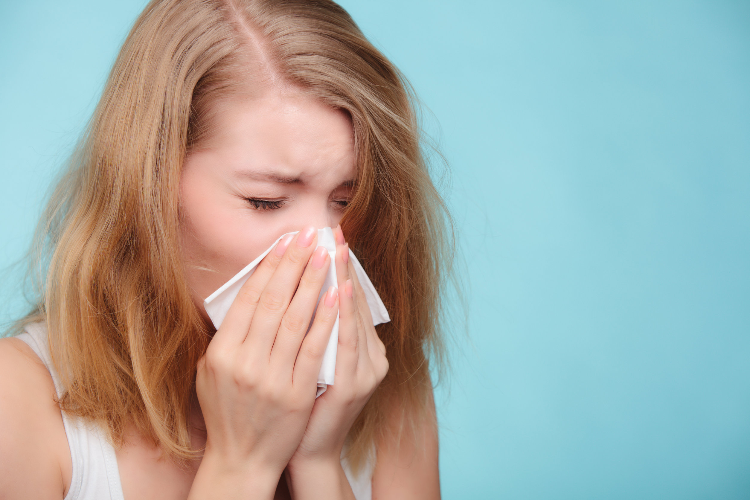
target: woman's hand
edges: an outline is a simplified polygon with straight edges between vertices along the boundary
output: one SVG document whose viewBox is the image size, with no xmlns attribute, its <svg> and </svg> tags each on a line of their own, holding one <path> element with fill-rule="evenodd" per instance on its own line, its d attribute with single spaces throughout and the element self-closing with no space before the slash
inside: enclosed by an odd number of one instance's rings
<svg viewBox="0 0 750 500">
<path fill-rule="evenodd" d="M 271 498 L 283 470 L 300 443 L 315 400 L 317 378 L 325 348 L 337 314 L 338 305 L 336 289 L 332 287 L 320 301 L 310 333 L 305 335 L 330 262 L 328 252 L 321 246 L 316 251 L 317 231 L 312 226 L 279 242 L 243 286 L 198 365 L 196 383 L 197 394 L 207 429 L 207 439 L 205 452 L 189 498 Z"/>
<path fill-rule="evenodd" d="M 301 442 L 288 464 L 291 491 L 295 494 L 295 476 L 311 476 L 303 470 L 321 469 L 321 464 L 340 465 L 340 456 L 346 436 L 353 423 L 376 388 L 386 375 L 388 368 L 384 345 L 377 335 L 363 290 L 349 261 L 349 250 L 339 226 L 334 231 L 337 240 L 336 265 L 339 294 L 339 331 L 335 378 L 335 384 L 327 388 L 326 392 L 316 400 Z"/>
</svg>

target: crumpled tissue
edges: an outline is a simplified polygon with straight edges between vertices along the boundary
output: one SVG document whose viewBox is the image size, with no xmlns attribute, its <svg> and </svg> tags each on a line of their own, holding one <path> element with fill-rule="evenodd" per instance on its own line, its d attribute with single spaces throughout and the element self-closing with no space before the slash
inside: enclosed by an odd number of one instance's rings
<svg viewBox="0 0 750 500">
<path fill-rule="evenodd" d="M 238 294 L 242 286 L 252 274 L 260 262 L 273 248 L 277 242 L 289 234 L 295 234 L 299 231 L 283 234 L 266 250 L 237 274 L 204 300 L 204 307 L 217 330 L 223 321 L 231 305 Z M 350 249 L 349 257 L 365 296 L 372 315 L 374 325 L 389 322 L 390 318 L 382 301 L 364 270 Z M 329 385 L 334 385 L 335 365 L 338 341 L 339 317 L 337 315 L 323 358 L 321 368 L 318 375 L 316 398 L 323 394 Z M 326 278 L 322 286 L 316 305 L 323 297 L 330 286 L 337 287 L 335 264 L 335 253 L 336 247 L 335 238 L 330 227 L 318 229 L 317 245 L 325 247 L 328 251 L 331 259 Z M 311 319 L 309 330 L 312 325 Z"/>
</svg>

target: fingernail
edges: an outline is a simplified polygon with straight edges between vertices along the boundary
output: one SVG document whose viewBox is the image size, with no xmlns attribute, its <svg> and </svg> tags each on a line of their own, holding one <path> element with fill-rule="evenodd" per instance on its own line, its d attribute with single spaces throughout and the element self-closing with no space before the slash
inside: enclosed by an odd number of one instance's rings
<svg viewBox="0 0 750 500">
<path fill-rule="evenodd" d="M 277 245 L 275 249 L 276 255 L 281 256 L 284 254 L 294 236 L 290 234 L 284 237 Z"/>
<path fill-rule="evenodd" d="M 301 247 L 305 247 L 309 246 L 313 239 L 313 237 L 316 231 L 314 227 L 310 226 L 301 232 L 297 240 L 297 245 Z"/>
<path fill-rule="evenodd" d="M 325 305 L 328 307 L 332 307 L 335 303 L 336 297 L 338 293 L 337 294 L 337 289 L 333 286 L 331 286 L 326 294 L 325 299 Z"/>
<path fill-rule="evenodd" d="M 346 242 L 345 241 L 342 230 L 340 224 L 336 227 L 337 231 L 335 233 L 337 244 L 342 245 Z"/>
<path fill-rule="evenodd" d="M 328 253 L 325 247 L 320 246 L 314 251 L 312 262 L 312 266 L 314 269 L 318 269 L 322 268 L 325 262 L 326 257 Z"/>
<path fill-rule="evenodd" d="M 349 251 L 348 242 L 347 244 L 346 242 L 345 247 L 343 250 L 342 258 L 344 263 L 348 263 L 349 259 Z"/>
<path fill-rule="evenodd" d="M 353 297 L 353 286 L 352 281 L 353 280 L 349 279 L 345 282 L 345 290 L 348 297 L 351 298 Z"/>
</svg>

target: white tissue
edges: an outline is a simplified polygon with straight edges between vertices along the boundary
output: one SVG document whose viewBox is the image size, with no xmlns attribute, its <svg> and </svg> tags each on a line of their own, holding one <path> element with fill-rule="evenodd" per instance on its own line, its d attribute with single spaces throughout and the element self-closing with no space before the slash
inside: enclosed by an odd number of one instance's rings
<svg viewBox="0 0 750 500">
<path fill-rule="evenodd" d="M 261 261 L 273 248 L 276 243 L 288 234 L 295 234 L 300 231 L 283 234 L 265 251 L 221 287 L 204 300 L 204 306 L 215 327 L 219 328 L 239 291 Z M 373 325 L 389 322 L 390 318 L 384 305 L 367 275 L 350 249 L 349 256 L 360 284 L 364 290 L 365 296 L 373 318 Z M 337 315 L 324 355 L 317 382 L 317 388 L 316 398 L 325 392 L 327 385 L 334 385 L 336 353 L 337 353 L 339 318 Z M 330 286 L 337 287 L 335 264 L 335 253 L 336 247 L 335 238 L 330 227 L 318 229 L 317 245 L 325 247 L 328 251 L 331 259 L 327 275 L 316 304 L 317 311 L 317 304 L 325 294 Z"/>
</svg>

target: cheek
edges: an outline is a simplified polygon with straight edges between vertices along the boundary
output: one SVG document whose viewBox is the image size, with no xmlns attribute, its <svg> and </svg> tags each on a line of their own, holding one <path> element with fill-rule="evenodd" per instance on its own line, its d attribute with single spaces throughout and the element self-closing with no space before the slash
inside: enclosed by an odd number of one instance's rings
<svg viewBox="0 0 750 500">
<path fill-rule="evenodd" d="M 220 187 L 211 179 L 189 171 L 183 176 L 181 184 L 181 211 L 180 234 L 186 274 L 189 286 L 200 296 L 201 300 L 209 295 L 243 268 L 269 246 L 279 235 L 251 215 L 241 200 Z"/>
</svg>

